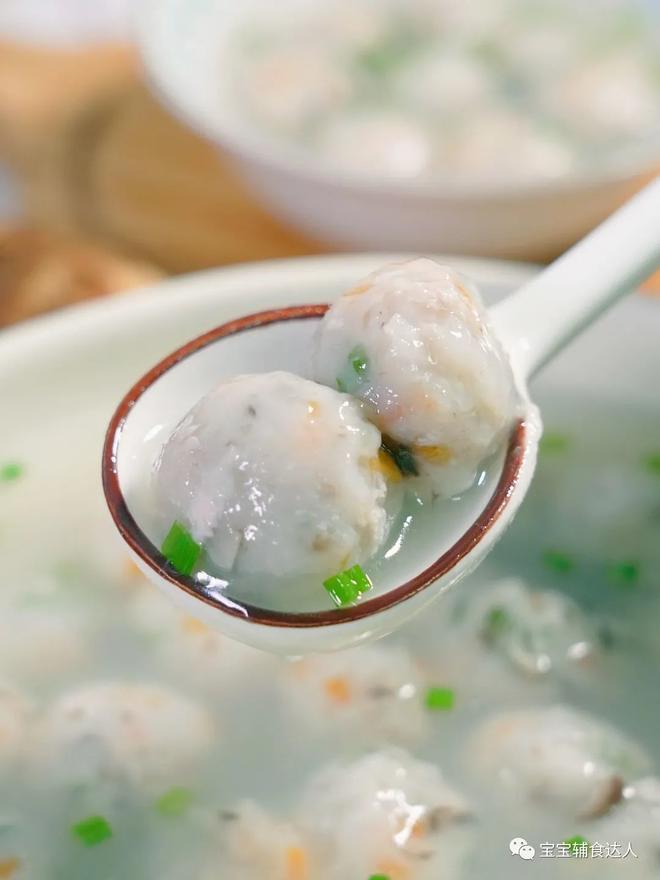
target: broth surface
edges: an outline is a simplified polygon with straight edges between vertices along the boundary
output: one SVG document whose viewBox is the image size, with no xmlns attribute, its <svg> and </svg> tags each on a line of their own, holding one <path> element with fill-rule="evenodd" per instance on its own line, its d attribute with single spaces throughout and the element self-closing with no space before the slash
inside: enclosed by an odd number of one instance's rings
<svg viewBox="0 0 660 880">
<path fill-rule="evenodd" d="M 98 406 L 66 425 L 53 419 L 36 431 L 26 431 L 23 449 L 10 451 L 24 472 L 0 484 L 0 539 L 4 569 L 0 607 L 0 680 L 18 690 L 31 704 L 19 756 L 4 766 L 0 747 L 0 861 L 14 878 L 181 880 L 201 876 L 213 854 L 218 815 L 248 797 L 283 818 L 293 811 L 307 781 L 323 764 L 388 745 L 378 724 L 344 723 L 330 713 L 323 724 L 314 724 L 315 709 L 294 672 L 295 664 L 222 641 L 220 660 L 212 636 L 201 648 L 193 637 L 208 638 L 189 618 L 174 619 L 169 607 L 129 564 L 97 491 L 98 447 L 71 442 L 107 420 L 107 408 Z M 496 786 L 476 778 L 466 766 L 465 741 L 483 717 L 507 709 L 565 703 L 610 722 L 641 745 L 660 767 L 659 706 L 657 696 L 660 546 L 659 416 L 605 401 L 546 397 L 540 399 L 547 432 L 534 485 L 514 525 L 480 570 L 403 631 L 377 644 L 382 653 L 405 649 L 421 670 L 416 692 L 399 711 L 422 712 L 424 730 L 404 744 L 413 755 L 436 764 L 472 805 L 472 837 L 464 871 L 456 876 L 476 880 L 529 875 L 530 867 L 509 854 L 509 839 L 522 835 L 535 846 L 580 834 L 597 841 L 598 825 L 542 806 L 503 801 Z M 213 742 L 189 771 L 164 766 L 162 783 L 140 786 L 110 772 L 76 783 L 84 754 L 82 747 L 63 753 L 57 776 L 33 770 L 41 746 L 32 740 L 44 714 L 60 695 L 86 684 L 111 681 L 162 686 L 205 709 L 213 724 Z M 499 578 L 522 577 L 534 588 L 556 590 L 576 600 L 600 640 L 596 658 L 576 675 L 527 676 L 485 652 L 487 674 L 468 680 L 464 657 L 447 652 L 460 610 L 488 592 Z M 108 819 L 114 836 L 96 846 L 84 846 L 70 826 L 94 814 Z M 191 803 L 180 816 L 163 815 L 158 799 L 178 786 L 190 791 Z M 452 688 L 456 705 L 447 711 L 430 711 L 423 705 L 427 687 Z M 537 860 L 537 876 L 577 876 L 577 865 Z M 635 877 L 657 877 L 658 863 L 645 865 L 635 863 Z M 159 751 L 148 747 L 149 761 Z"/>
</svg>

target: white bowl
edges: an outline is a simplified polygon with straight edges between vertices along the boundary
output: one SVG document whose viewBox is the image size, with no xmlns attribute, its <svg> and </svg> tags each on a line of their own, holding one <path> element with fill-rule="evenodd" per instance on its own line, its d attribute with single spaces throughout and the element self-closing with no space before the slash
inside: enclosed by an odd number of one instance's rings
<svg viewBox="0 0 660 880">
<path fill-rule="evenodd" d="M 176 775 L 168 784 L 189 786 L 200 797 L 181 821 L 162 819 L 154 812 L 152 796 L 131 796 L 115 776 L 100 778 L 90 791 L 92 809 L 110 809 L 116 839 L 79 855 L 70 848 L 70 876 L 101 877 L 104 859 L 119 857 L 116 876 L 140 876 L 201 876 L 196 856 L 217 876 L 218 809 L 251 798 L 264 806 L 280 827 L 312 774 L 327 760 L 349 761 L 366 753 L 382 735 L 367 713 L 331 712 L 322 689 L 297 680 L 295 669 L 225 643 L 208 668 L 176 645 L 169 653 L 167 624 L 154 619 L 152 630 L 141 629 L 154 604 L 141 602 L 146 586 L 123 571 L 124 552 L 105 507 L 100 482 L 101 447 L 108 420 L 126 388 L 156 360 L 206 329 L 255 309 L 331 299 L 386 258 L 376 255 L 297 260 L 210 271 L 158 284 L 150 290 L 74 307 L 0 333 L 0 462 L 23 461 L 26 474 L 16 486 L 0 485 L 0 543 L 3 549 L 1 589 L 17 596 L 49 586 L 51 568 L 58 560 L 91 563 L 61 599 L 90 609 L 89 650 L 82 669 L 64 672 L 54 668 L 46 686 L 33 670 L 44 665 L 43 639 L 22 629 L 24 656 L 32 667 L 19 669 L 21 684 L 35 686 L 35 709 L 40 710 L 73 685 L 116 678 L 171 688 L 208 707 L 220 729 L 199 778 Z M 633 587 L 607 587 L 596 568 L 586 567 L 593 588 L 583 598 L 585 610 L 606 605 L 604 620 L 621 626 L 620 659 L 605 655 L 580 681 L 535 681 L 473 659 L 471 642 L 448 669 L 440 648 L 449 624 L 440 603 L 422 620 L 381 647 L 388 663 L 399 664 L 401 655 L 429 661 L 423 673 L 402 672 L 401 682 L 420 678 L 416 697 L 395 702 L 412 754 L 443 768 L 452 784 L 463 790 L 462 756 L 467 731 L 487 713 L 538 707 L 561 695 L 576 708 L 594 712 L 641 741 L 658 758 L 657 700 L 651 700 L 658 654 L 628 652 L 638 633 L 629 626 L 639 619 L 640 600 L 652 602 L 653 572 L 649 569 L 646 599 Z M 574 408 L 597 400 L 616 423 L 628 424 L 636 407 L 643 418 L 632 421 L 631 454 L 637 455 L 640 427 L 657 425 L 660 321 L 660 299 L 631 295 L 563 352 L 531 386 L 541 406 L 554 405 L 555 427 L 562 429 L 563 413 L 573 426 Z M 479 817 L 470 836 L 478 863 L 468 871 L 472 880 L 543 877 L 542 869 L 516 872 L 507 842 L 513 834 L 566 835 L 566 824 L 522 800 L 509 815 L 496 785 L 464 788 Z M 48 779 L 15 780 L 18 759 L 3 776 L 2 814 L 19 820 L 3 841 L 33 842 L 35 828 L 48 831 L 43 847 L 26 846 L 27 863 L 42 877 L 53 874 L 45 866 L 64 854 L 72 815 L 56 815 L 57 795 Z M 530 279 L 531 268 L 458 259 L 455 267 L 474 278 L 490 302 Z M 497 577 L 524 573 L 524 533 L 507 545 L 495 567 L 479 573 L 471 586 L 486 593 Z M 425 686 L 438 684 L 456 687 L 456 709 L 423 716 L 425 734 L 414 733 L 415 706 L 423 714 Z M 142 845 L 130 827 L 143 803 L 150 831 Z M 57 766 L 66 785 L 75 780 L 78 762 Z M 549 525 L 555 529 L 561 508 L 550 495 Z M 0 649 L 0 677 L 4 683 L 14 674 Z M 534 559 L 546 540 L 537 532 L 528 549 Z M 648 430 L 648 452 L 658 449 L 658 434 Z M 653 614 L 640 638 L 650 648 Z M 55 453 L 54 437 L 68 448 L 64 460 Z M 573 514 L 559 533 L 563 536 L 580 518 Z M 163 750 L 162 770 L 169 776 L 171 761 Z M 597 518 L 600 509 L 593 499 L 585 506 Z M 46 591 L 39 609 L 44 616 L 50 608 Z M 30 714 L 25 729 L 31 743 L 34 723 Z M 135 626 L 135 602 L 140 600 L 140 629 Z M 450 837 L 447 850 L 448 866 L 456 849 Z M 627 872 L 614 867 L 611 876 L 626 880 Z M 178 748 L 178 725 L 169 741 Z M 587 443 L 596 435 L 584 425 Z M 619 482 L 609 486 L 610 503 Z M 554 574 L 537 586 L 554 584 Z M 30 809 L 42 798 L 43 810 Z M 510 816 L 511 835 L 503 836 Z M 644 857 L 635 863 L 644 874 Z M 641 875 L 632 864 L 630 877 Z"/>
<path fill-rule="evenodd" d="M 236 24 L 270 6 L 267 0 L 241 0 L 240 4 L 221 0 L 145 0 L 139 22 L 139 40 L 148 78 L 170 111 L 231 156 L 257 196 L 282 219 L 327 244 L 354 249 L 437 251 L 523 259 L 543 260 L 558 254 L 596 225 L 656 172 L 658 157 L 624 156 L 605 171 L 576 174 L 555 180 L 526 183 L 494 180 L 488 184 L 453 181 L 450 177 L 407 181 L 381 180 L 338 172 L 293 149 L 270 142 L 244 120 L 232 99 L 230 77 L 223 76 L 222 64 Z M 287 0 L 304 9 L 323 0 Z"/>
</svg>

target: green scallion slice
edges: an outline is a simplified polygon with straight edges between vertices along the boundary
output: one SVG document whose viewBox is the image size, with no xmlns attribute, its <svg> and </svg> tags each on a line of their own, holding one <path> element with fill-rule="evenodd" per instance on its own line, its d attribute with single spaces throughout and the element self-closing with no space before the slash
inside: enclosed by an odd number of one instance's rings
<svg viewBox="0 0 660 880">
<path fill-rule="evenodd" d="M 483 637 L 488 641 L 494 641 L 504 633 L 508 629 L 511 624 L 511 618 L 508 612 L 502 607 L 493 607 L 488 613 L 484 622 L 483 633 Z"/>
<path fill-rule="evenodd" d="M 630 586 L 637 583 L 640 577 L 640 567 L 637 562 L 630 560 L 624 560 L 619 562 L 613 563 L 608 566 L 608 575 L 611 581 L 623 586 Z"/>
<path fill-rule="evenodd" d="M 365 350 L 361 346 L 357 346 L 349 353 L 349 361 L 354 372 L 362 379 L 368 370 L 368 361 Z"/>
<path fill-rule="evenodd" d="M 542 436 L 539 442 L 539 448 L 541 453 L 554 454 L 564 453 L 570 446 L 570 440 L 566 435 L 555 432 L 545 432 Z"/>
<path fill-rule="evenodd" d="M 557 573 L 566 574 L 573 570 L 575 566 L 574 560 L 567 554 L 563 552 L 551 549 L 546 551 L 543 555 L 543 561 L 546 566 Z"/>
<path fill-rule="evenodd" d="M 91 816 L 73 825 L 71 830 L 74 836 L 78 838 L 83 844 L 89 847 L 95 846 L 112 837 L 113 833 L 110 824 L 104 817 L 96 815 L 97 816 Z"/>
<path fill-rule="evenodd" d="M 359 72 L 374 78 L 388 77 L 423 47 L 426 36 L 401 22 L 398 27 L 394 28 L 377 43 L 358 53 L 355 58 L 356 67 Z"/>
<path fill-rule="evenodd" d="M 563 843 L 570 848 L 572 854 L 576 854 L 579 848 L 585 847 L 583 846 L 589 847 L 589 841 L 583 836 L 578 834 L 564 840 Z"/>
<path fill-rule="evenodd" d="M 339 377 L 337 377 L 336 382 L 337 390 L 342 393 L 348 393 L 348 390 L 346 385 L 344 381 Z"/>
<path fill-rule="evenodd" d="M 174 787 L 163 794 L 155 803 L 155 809 L 162 816 L 170 818 L 176 818 L 181 816 L 187 811 L 193 800 L 193 793 L 188 789 L 181 787 Z"/>
<path fill-rule="evenodd" d="M 369 877 L 368 880 L 390 880 L 389 876 L 388 875 L 380 874 L 374 874 Z"/>
<path fill-rule="evenodd" d="M 191 574 L 202 552 L 202 546 L 194 540 L 189 531 L 179 522 L 175 520 L 162 544 L 161 551 L 171 566 L 177 570 L 180 574 L 187 575 Z"/>
<path fill-rule="evenodd" d="M 658 452 L 647 456 L 644 461 L 647 470 L 656 475 L 660 475 L 660 452 Z"/>
<path fill-rule="evenodd" d="M 12 482 L 19 479 L 23 475 L 24 471 L 23 465 L 17 462 L 8 462 L 1 466 L 0 467 L 0 482 Z"/>
<path fill-rule="evenodd" d="M 442 711 L 452 709 L 455 703 L 455 693 L 451 688 L 434 686 L 428 689 L 425 696 L 425 704 L 427 709 L 434 711 Z"/>
<path fill-rule="evenodd" d="M 358 564 L 351 568 L 329 578 L 322 583 L 337 607 L 343 607 L 355 604 L 364 592 L 368 591 L 372 586 L 371 580 Z"/>
<path fill-rule="evenodd" d="M 417 476 L 419 472 L 416 461 L 410 449 L 405 446 L 396 444 L 388 438 L 383 438 L 381 448 L 394 462 L 403 476 Z"/>
</svg>

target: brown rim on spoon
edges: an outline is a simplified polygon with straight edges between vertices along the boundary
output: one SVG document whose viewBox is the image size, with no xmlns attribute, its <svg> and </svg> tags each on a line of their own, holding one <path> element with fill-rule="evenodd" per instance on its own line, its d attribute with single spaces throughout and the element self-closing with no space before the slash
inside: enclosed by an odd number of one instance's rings
<svg viewBox="0 0 660 880">
<path fill-rule="evenodd" d="M 148 371 L 127 393 L 118 406 L 107 429 L 102 456 L 102 478 L 104 493 L 112 518 L 121 535 L 134 552 L 161 577 L 191 596 L 228 615 L 268 626 L 306 628 L 331 625 L 354 621 L 391 608 L 419 593 L 449 571 L 476 546 L 497 521 L 507 505 L 517 482 L 524 457 L 526 425 L 520 420 L 512 430 L 499 482 L 481 514 L 459 539 L 434 562 L 413 578 L 379 596 L 365 600 L 354 606 L 314 612 L 294 613 L 270 610 L 211 594 L 195 578 L 179 574 L 141 530 L 129 510 L 120 487 L 117 469 L 117 454 L 124 426 L 132 408 L 141 396 L 163 375 L 181 361 L 220 339 L 275 322 L 321 318 L 329 307 L 325 304 L 286 307 L 259 312 L 228 322 L 197 337 L 173 352 Z"/>
</svg>

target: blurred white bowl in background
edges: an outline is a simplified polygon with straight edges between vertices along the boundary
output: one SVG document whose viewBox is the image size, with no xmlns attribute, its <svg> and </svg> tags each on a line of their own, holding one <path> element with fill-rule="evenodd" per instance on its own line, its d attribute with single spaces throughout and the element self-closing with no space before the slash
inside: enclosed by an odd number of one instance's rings
<svg viewBox="0 0 660 880">
<path fill-rule="evenodd" d="M 574 174 L 552 180 L 526 181 L 497 180 L 473 182 L 442 177 L 396 180 L 350 174 L 327 167 L 323 162 L 270 139 L 244 117 L 233 93 L 232 77 L 222 73 L 236 26 L 272 8 L 267 0 L 242 0 L 241 4 L 222 0 L 145 0 L 139 16 L 139 42 L 149 81 L 166 106 L 185 123 L 233 157 L 255 195 L 281 219 L 328 245 L 354 249 L 433 251 L 540 260 L 556 255 L 586 233 L 656 173 L 660 160 L 639 152 L 623 155 L 604 171 Z M 325 0 L 288 0 L 292 8 L 309 9 Z"/>
</svg>

